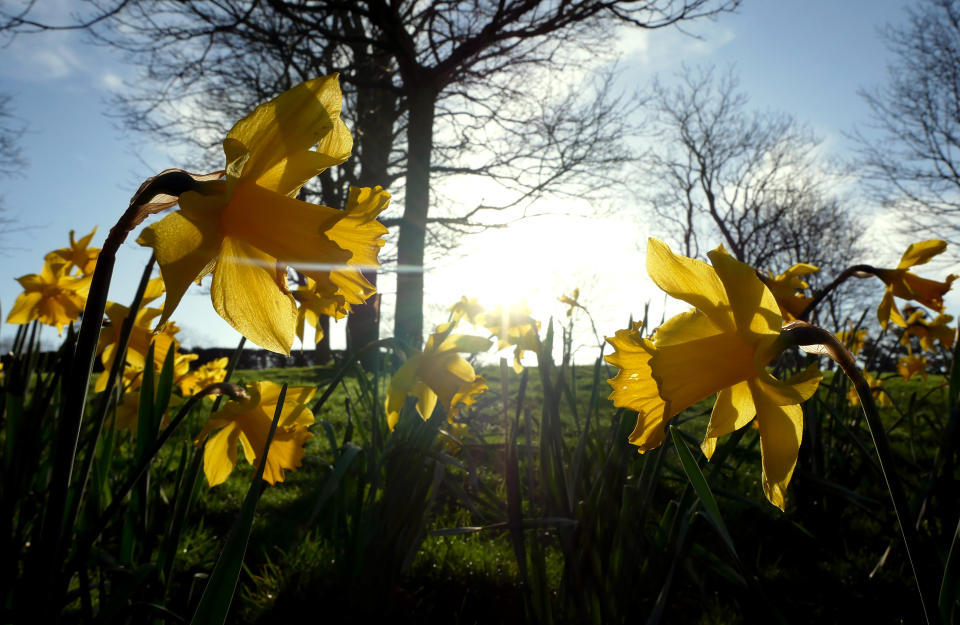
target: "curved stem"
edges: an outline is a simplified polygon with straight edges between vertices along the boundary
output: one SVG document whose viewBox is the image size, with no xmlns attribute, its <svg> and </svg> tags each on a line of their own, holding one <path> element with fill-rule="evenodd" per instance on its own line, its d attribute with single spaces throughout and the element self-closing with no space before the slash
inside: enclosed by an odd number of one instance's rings
<svg viewBox="0 0 960 625">
<path fill-rule="evenodd" d="M 814 308 L 832 292 L 850 277 L 860 273 L 866 273 L 874 276 L 876 269 L 870 265 L 858 264 L 850 267 L 841 272 L 836 279 L 819 292 L 806 307 L 798 317 L 799 320 L 806 321 Z"/>
<path fill-rule="evenodd" d="M 921 574 L 919 557 L 921 552 L 920 538 L 900 480 L 895 470 L 893 455 L 869 384 L 858 367 L 854 358 L 838 339 L 831 333 L 805 322 L 799 321 L 786 325 L 782 332 L 790 338 L 795 345 L 821 347 L 823 352 L 834 360 L 853 384 L 858 396 L 873 440 L 881 471 L 891 498 L 901 531 L 909 563 L 919 592 L 926 624 L 932 624 L 939 614 L 928 608 L 936 605 L 928 595 L 930 586 L 926 583 L 925 574 Z"/>
</svg>

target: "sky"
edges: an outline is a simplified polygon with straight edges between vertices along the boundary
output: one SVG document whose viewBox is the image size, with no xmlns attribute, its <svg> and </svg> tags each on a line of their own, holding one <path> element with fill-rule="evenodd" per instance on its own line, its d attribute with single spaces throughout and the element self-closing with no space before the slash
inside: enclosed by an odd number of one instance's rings
<svg viewBox="0 0 960 625">
<path fill-rule="evenodd" d="M 19 229 L 0 240 L 0 308 L 4 317 L 21 289 L 15 277 L 39 272 L 44 254 L 67 243 L 71 228 L 80 236 L 98 226 L 94 242 L 99 245 L 142 180 L 168 167 L 179 167 L 175 154 L 151 144 L 146 137 L 124 133 L 112 112 L 110 98 L 138 73 L 112 50 L 91 45 L 81 32 L 60 32 L 19 36 L 0 51 L 0 92 L 12 95 L 13 113 L 28 128 L 20 143 L 29 166 L 17 177 L 0 180 L 0 198 Z M 846 160 L 853 156 L 851 141 L 844 134 L 867 123 L 868 108 L 857 92 L 882 85 L 889 57 L 878 31 L 886 24 L 904 23 L 906 0 L 746 0 L 737 13 L 683 26 L 685 31 L 622 29 L 610 35 L 621 54 L 621 86 L 642 94 L 656 76 L 667 82 L 685 64 L 735 68 L 752 107 L 789 113 L 818 133 L 829 156 Z M 466 294 L 488 305 L 525 298 L 535 317 L 566 319 L 556 297 L 580 287 L 582 301 L 592 312 L 599 334 L 608 336 L 642 314 L 647 300 L 658 319 L 665 299 L 644 274 L 645 238 L 657 234 L 627 202 L 616 214 L 597 217 L 598 207 L 583 203 L 563 207 L 574 216 L 536 218 L 467 239 L 462 248 L 426 268 L 426 327 L 445 320 L 445 308 Z M 233 346 L 240 336 L 214 313 L 207 294 L 198 289 L 186 294 L 175 316 L 185 346 Z M 121 249 L 109 299 L 125 303 L 130 300 L 149 252 L 135 244 L 135 231 Z M 881 214 L 865 203 L 858 207 L 871 221 L 870 235 L 888 244 L 891 230 Z M 895 263 L 906 243 L 885 247 L 875 264 Z M 68 13 L 66 0 L 41 3 L 52 19 Z M 592 357 L 591 333 L 580 332 L 581 356 Z M 389 275 L 380 282 L 386 301 L 394 297 Z M 960 297 L 950 294 L 947 310 L 959 308 Z M 342 344 L 342 329 L 332 331 L 334 347 Z M 13 327 L 2 325 L 0 337 L 12 335 Z M 48 328 L 46 337 L 53 339 L 56 331 Z M 582 330 L 589 324 L 575 317 Z"/>
</svg>

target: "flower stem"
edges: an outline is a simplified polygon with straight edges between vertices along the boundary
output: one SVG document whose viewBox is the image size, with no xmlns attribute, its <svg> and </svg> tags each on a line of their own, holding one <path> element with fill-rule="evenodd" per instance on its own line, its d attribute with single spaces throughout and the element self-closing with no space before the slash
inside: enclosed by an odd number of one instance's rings
<svg viewBox="0 0 960 625">
<path fill-rule="evenodd" d="M 926 583 L 925 570 L 922 574 L 920 566 L 921 541 L 900 480 L 896 472 L 892 452 L 869 384 L 858 367 L 854 358 L 837 338 L 825 330 L 802 321 L 786 325 L 782 331 L 797 345 L 807 347 L 814 346 L 833 359 L 854 385 L 874 444 L 881 471 L 891 498 L 901 531 L 909 562 L 920 596 L 925 621 L 928 625 L 936 621 L 938 614 L 927 607 L 937 605 L 928 594 L 932 587 Z"/>
<path fill-rule="evenodd" d="M 838 287 L 850 277 L 855 275 L 864 273 L 874 275 L 876 269 L 870 265 L 858 264 L 850 267 L 841 272 L 836 279 L 821 290 L 817 294 L 801 313 L 797 318 L 803 321 L 807 321 L 809 316 L 819 303 L 825 299 L 834 290 Z"/>
</svg>

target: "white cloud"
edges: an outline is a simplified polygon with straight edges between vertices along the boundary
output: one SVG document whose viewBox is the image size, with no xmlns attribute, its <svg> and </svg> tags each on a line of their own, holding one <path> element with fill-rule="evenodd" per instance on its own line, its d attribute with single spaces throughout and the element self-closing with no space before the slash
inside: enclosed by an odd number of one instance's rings
<svg viewBox="0 0 960 625">
<path fill-rule="evenodd" d="M 101 76 L 101 82 L 102 86 L 111 91 L 120 91 L 124 85 L 122 78 L 113 72 L 107 72 Z"/>
<path fill-rule="evenodd" d="M 625 64 L 639 66 L 644 69 L 659 71 L 677 66 L 681 63 L 696 63 L 712 55 L 719 49 L 729 44 L 736 38 L 736 34 L 732 28 L 714 21 L 700 21 L 686 26 L 683 30 L 675 27 L 646 31 L 625 27 L 620 30 L 618 48 L 622 55 Z"/>
</svg>

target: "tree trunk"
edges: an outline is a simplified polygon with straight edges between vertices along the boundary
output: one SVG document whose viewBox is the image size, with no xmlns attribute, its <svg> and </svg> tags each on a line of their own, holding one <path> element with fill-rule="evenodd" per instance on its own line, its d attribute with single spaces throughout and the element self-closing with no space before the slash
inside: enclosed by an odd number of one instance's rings
<svg viewBox="0 0 960 625">
<path fill-rule="evenodd" d="M 359 159 L 359 173 L 357 184 L 361 187 L 384 186 L 387 179 L 389 158 L 391 151 L 394 125 L 397 117 L 397 94 L 381 85 L 389 83 L 389 75 L 378 81 L 374 77 L 383 74 L 390 65 L 389 59 L 382 56 L 366 55 L 361 51 L 356 53 L 357 57 L 367 59 L 357 70 L 357 76 L 363 76 L 367 84 L 357 84 L 357 128 L 363 131 L 356 133 L 357 151 Z M 377 293 L 362 305 L 354 306 L 347 320 L 347 345 L 349 351 L 355 351 L 379 339 L 380 305 L 380 294 Z M 361 356 L 360 361 L 366 369 L 370 370 L 377 365 L 377 352 L 370 352 Z M 364 276 L 372 285 L 377 286 L 377 270 L 362 270 Z"/>
<path fill-rule="evenodd" d="M 420 349 L 423 337 L 424 256 L 426 227 L 430 198 L 430 169 L 435 108 L 437 94 L 435 89 L 419 85 L 410 85 L 408 89 L 409 118 L 407 131 L 408 161 L 406 180 L 404 214 L 399 228 L 397 291 L 394 335 L 405 347 Z"/>
</svg>

